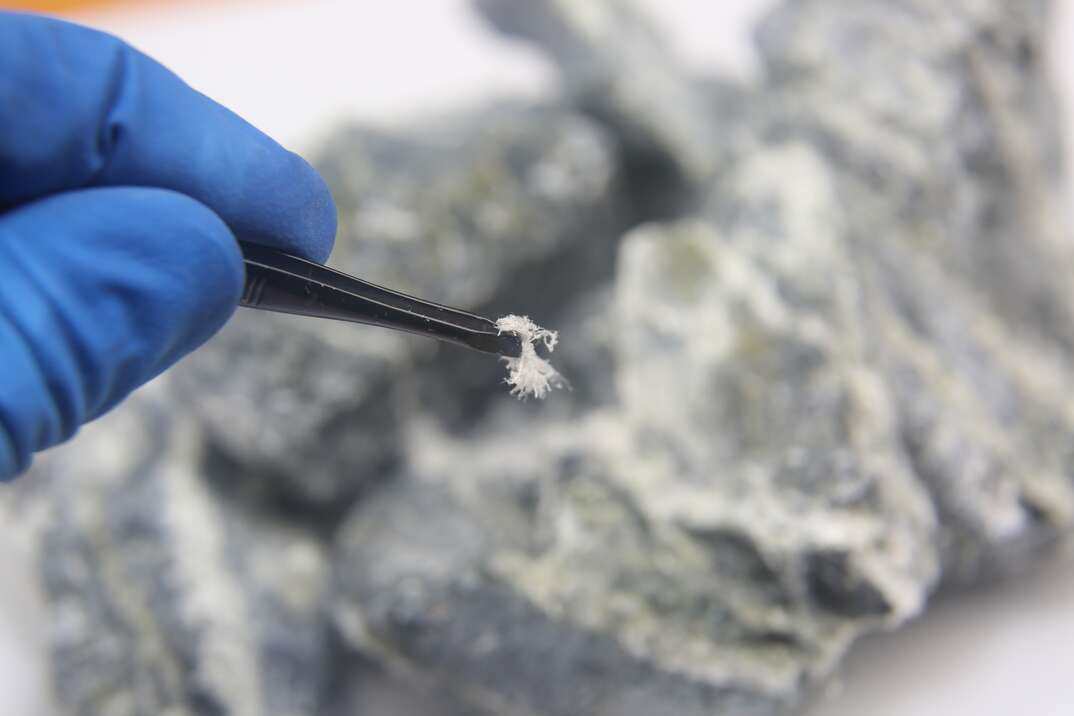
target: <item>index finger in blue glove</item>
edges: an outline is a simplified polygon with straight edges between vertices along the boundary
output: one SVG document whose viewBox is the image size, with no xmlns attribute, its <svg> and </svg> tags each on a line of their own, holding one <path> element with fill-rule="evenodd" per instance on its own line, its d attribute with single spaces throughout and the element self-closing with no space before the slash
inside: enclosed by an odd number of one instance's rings
<svg viewBox="0 0 1074 716">
<path fill-rule="evenodd" d="M 140 186 L 170 189 L 192 197 L 212 209 L 238 236 L 319 261 L 328 257 L 334 237 L 337 217 L 329 191 L 320 176 L 301 158 L 287 150 L 231 112 L 189 87 L 164 67 L 110 35 L 57 20 L 26 14 L 0 12 L 0 211 L 58 191 L 97 186 Z"/>
<path fill-rule="evenodd" d="M 0 483 L 27 467 L 34 453 L 70 438 L 82 423 L 98 416 L 208 338 L 233 313 L 242 287 L 242 263 L 237 243 L 225 224 L 208 208 L 183 194 L 159 189 L 116 187 L 67 192 L 36 201 L 0 216 L 0 436 Z"/>
</svg>

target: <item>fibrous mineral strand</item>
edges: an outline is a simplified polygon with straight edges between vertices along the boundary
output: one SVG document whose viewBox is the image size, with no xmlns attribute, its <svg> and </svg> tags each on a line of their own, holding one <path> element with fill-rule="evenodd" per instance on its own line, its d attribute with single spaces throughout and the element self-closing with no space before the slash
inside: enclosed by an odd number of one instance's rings
<svg viewBox="0 0 1074 716">
<path fill-rule="evenodd" d="M 536 346 L 541 343 L 549 352 L 553 352 L 558 341 L 558 333 L 541 327 L 527 317 L 512 314 L 499 318 L 496 322 L 497 329 L 502 333 L 513 333 L 521 339 L 521 354 L 517 357 L 503 357 L 508 369 L 508 375 L 505 380 L 511 387 L 511 394 L 523 400 L 531 396 L 542 400 L 552 389 L 564 387 L 565 381 L 551 364 L 537 353 Z"/>
</svg>

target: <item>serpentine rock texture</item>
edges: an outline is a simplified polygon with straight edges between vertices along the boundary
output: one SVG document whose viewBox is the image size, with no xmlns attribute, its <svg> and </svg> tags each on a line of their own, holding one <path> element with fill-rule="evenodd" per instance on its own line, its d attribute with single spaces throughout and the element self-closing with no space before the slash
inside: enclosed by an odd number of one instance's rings
<svg viewBox="0 0 1074 716">
<path fill-rule="evenodd" d="M 540 404 L 513 401 L 495 360 L 371 329 L 287 317 L 244 314 L 169 378 L 44 460 L 6 501 L 36 541 L 40 582 L 52 609 L 54 698 L 69 714 L 387 714 L 561 716 L 759 715 L 792 713 L 832 675 L 855 640 L 914 618 L 935 594 L 1011 574 L 1063 539 L 1074 521 L 1074 249 L 1063 223 L 1061 140 L 1042 55 L 1050 4 L 1001 0 L 787 0 L 756 32 L 765 75 L 751 86 L 685 73 L 642 14 L 614 0 L 480 0 L 475 6 L 499 29 L 543 49 L 563 73 L 563 98 L 542 106 L 496 106 L 394 134 L 352 127 L 331 138 L 318 160 L 340 204 L 342 232 L 333 265 L 379 282 L 488 315 L 525 314 L 561 333 L 556 365 L 572 385 Z"/>
</svg>

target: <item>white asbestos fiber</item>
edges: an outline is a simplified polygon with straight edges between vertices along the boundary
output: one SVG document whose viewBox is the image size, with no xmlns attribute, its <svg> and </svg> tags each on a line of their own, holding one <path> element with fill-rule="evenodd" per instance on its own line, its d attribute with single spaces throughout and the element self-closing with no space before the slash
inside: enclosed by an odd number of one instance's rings
<svg viewBox="0 0 1074 716">
<path fill-rule="evenodd" d="M 500 333 L 512 333 L 520 337 L 522 347 L 520 357 L 503 357 L 508 369 L 506 381 L 512 387 L 511 394 L 521 399 L 531 396 L 542 400 L 552 389 L 563 387 L 564 381 L 562 377 L 549 362 L 537 354 L 536 345 L 541 342 L 549 352 L 553 351 L 558 341 L 558 333 L 541 327 L 525 316 L 508 315 L 498 319 L 495 324 Z"/>
</svg>

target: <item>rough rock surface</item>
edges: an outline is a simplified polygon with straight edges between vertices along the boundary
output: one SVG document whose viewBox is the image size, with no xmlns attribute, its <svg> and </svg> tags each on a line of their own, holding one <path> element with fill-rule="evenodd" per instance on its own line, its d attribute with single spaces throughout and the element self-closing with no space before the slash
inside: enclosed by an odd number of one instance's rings
<svg viewBox="0 0 1074 716">
<path fill-rule="evenodd" d="M 929 2 L 865 3 L 835 14 L 826 3 L 814 0 L 789 6 L 762 27 L 760 44 L 785 105 L 794 108 L 786 133 L 815 147 L 828 170 L 803 168 L 802 181 L 813 187 L 830 183 L 844 215 L 839 248 L 855 266 L 856 294 L 869 364 L 880 374 L 896 404 L 901 447 L 940 516 L 937 542 L 947 583 L 967 582 L 1017 566 L 1071 522 L 1072 393 L 1071 332 L 1074 294 L 1064 277 L 1074 266 L 1074 244 L 1061 225 L 1062 156 L 1055 104 L 1047 86 L 1042 47 L 1049 3 Z M 783 232 L 804 234 L 805 225 L 785 222 Z M 839 62 L 826 61 L 824 48 L 840 48 Z M 780 170 L 760 155 L 761 172 Z M 719 206 L 732 206 L 738 194 L 718 198 Z"/>
<path fill-rule="evenodd" d="M 82 433 L 77 450 L 59 450 L 41 460 L 25 488 L 23 517 L 37 543 L 41 586 L 48 601 L 55 703 L 66 713 L 90 716 L 128 716 L 132 714 L 208 714 L 289 716 L 314 712 L 324 690 L 326 649 L 321 607 L 328 572 L 323 549 L 314 536 L 254 511 L 240 511 L 213 496 L 198 464 L 200 429 L 166 409 L 158 386 L 151 386 L 124 408 Z"/>
<path fill-rule="evenodd" d="M 1074 243 L 1064 231 L 1060 139 L 1041 54 L 1049 3 L 996 0 L 787 0 L 758 29 L 766 76 L 751 88 L 686 75 L 639 13 L 614 0 L 479 0 L 495 26 L 542 45 L 563 71 L 567 106 L 496 108 L 395 135 L 351 128 L 331 140 L 319 161 L 342 208 L 337 266 L 379 282 L 491 315 L 522 312 L 561 332 L 556 365 L 575 388 L 537 405 L 512 402 L 494 361 L 376 331 L 291 318 L 246 314 L 162 387 L 191 408 L 179 416 L 162 410 L 150 394 L 40 465 L 23 489 L 54 621 L 56 700 L 73 713 L 349 714 L 378 713 L 636 716 L 786 713 L 829 677 L 856 638 L 899 625 L 920 612 L 937 589 L 960 587 L 1022 568 L 1068 532 L 1074 519 Z"/>
</svg>

